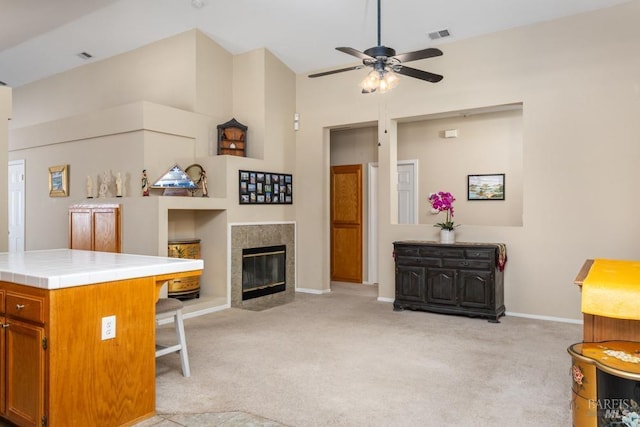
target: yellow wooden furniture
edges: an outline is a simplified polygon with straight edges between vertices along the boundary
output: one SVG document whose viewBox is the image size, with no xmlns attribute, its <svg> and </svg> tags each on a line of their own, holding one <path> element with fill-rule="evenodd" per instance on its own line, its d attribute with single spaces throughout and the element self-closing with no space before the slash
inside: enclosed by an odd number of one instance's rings
<svg viewBox="0 0 640 427">
<path fill-rule="evenodd" d="M 635 414 L 640 414 L 640 397 L 637 392 L 640 387 L 640 342 L 612 340 L 603 342 L 574 344 L 568 348 L 568 352 L 571 356 L 571 368 L 572 394 L 571 405 L 574 427 L 620 426 L 624 425 L 623 416 L 631 417 Z"/>
<path fill-rule="evenodd" d="M 588 313 L 583 311 L 583 340 L 586 342 L 595 342 L 609 340 L 619 340 L 640 341 L 640 309 L 637 313 L 637 318 L 620 318 L 617 314 L 604 315 Z M 574 283 L 581 287 L 582 292 L 583 284 L 587 280 L 596 260 L 591 259 L 587 259 L 576 276 Z M 640 277 L 639 275 L 637 290 L 639 298 L 640 296 Z"/>
</svg>

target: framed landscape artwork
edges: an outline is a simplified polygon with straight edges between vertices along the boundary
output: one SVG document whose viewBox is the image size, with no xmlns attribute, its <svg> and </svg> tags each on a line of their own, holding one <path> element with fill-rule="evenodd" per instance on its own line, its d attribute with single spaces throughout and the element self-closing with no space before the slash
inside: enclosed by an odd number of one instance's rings
<svg viewBox="0 0 640 427">
<path fill-rule="evenodd" d="M 69 193 L 68 190 L 68 165 L 57 166 L 49 167 L 48 181 L 49 187 L 49 197 L 67 197 Z"/>
<path fill-rule="evenodd" d="M 468 175 L 468 195 L 467 199 L 470 201 L 477 200 L 505 200 L 505 174 L 478 174 L 474 175 Z"/>
</svg>

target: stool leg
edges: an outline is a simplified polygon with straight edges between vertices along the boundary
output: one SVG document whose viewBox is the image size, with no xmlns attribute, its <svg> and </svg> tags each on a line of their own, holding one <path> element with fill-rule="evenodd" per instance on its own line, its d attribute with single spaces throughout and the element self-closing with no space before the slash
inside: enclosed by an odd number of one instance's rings
<svg viewBox="0 0 640 427">
<path fill-rule="evenodd" d="M 183 374 L 184 377 L 190 377 L 190 368 L 189 364 L 187 347 L 182 314 L 182 310 L 180 309 L 176 311 L 175 318 L 175 326 L 176 334 L 178 338 L 181 348 L 179 351 L 180 355 Z"/>
</svg>

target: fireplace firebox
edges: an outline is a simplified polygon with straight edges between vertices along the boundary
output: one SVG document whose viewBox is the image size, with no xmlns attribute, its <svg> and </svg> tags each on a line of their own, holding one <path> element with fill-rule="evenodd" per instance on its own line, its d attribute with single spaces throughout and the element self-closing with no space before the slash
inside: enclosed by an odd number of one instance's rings
<svg viewBox="0 0 640 427">
<path fill-rule="evenodd" d="M 246 248 L 242 250 L 242 301 L 285 291 L 286 287 L 286 245 L 278 245 L 276 246 L 271 246 L 252 248 Z"/>
</svg>

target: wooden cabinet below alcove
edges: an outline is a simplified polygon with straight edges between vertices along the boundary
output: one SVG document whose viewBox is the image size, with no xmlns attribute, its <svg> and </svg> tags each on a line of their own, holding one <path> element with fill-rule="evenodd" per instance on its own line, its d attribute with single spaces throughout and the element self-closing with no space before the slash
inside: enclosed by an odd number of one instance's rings
<svg viewBox="0 0 640 427">
<path fill-rule="evenodd" d="M 119 204 L 80 204 L 70 206 L 69 211 L 69 249 L 76 249 L 120 253 L 121 251 L 121 208 Z"/>
</svg>

